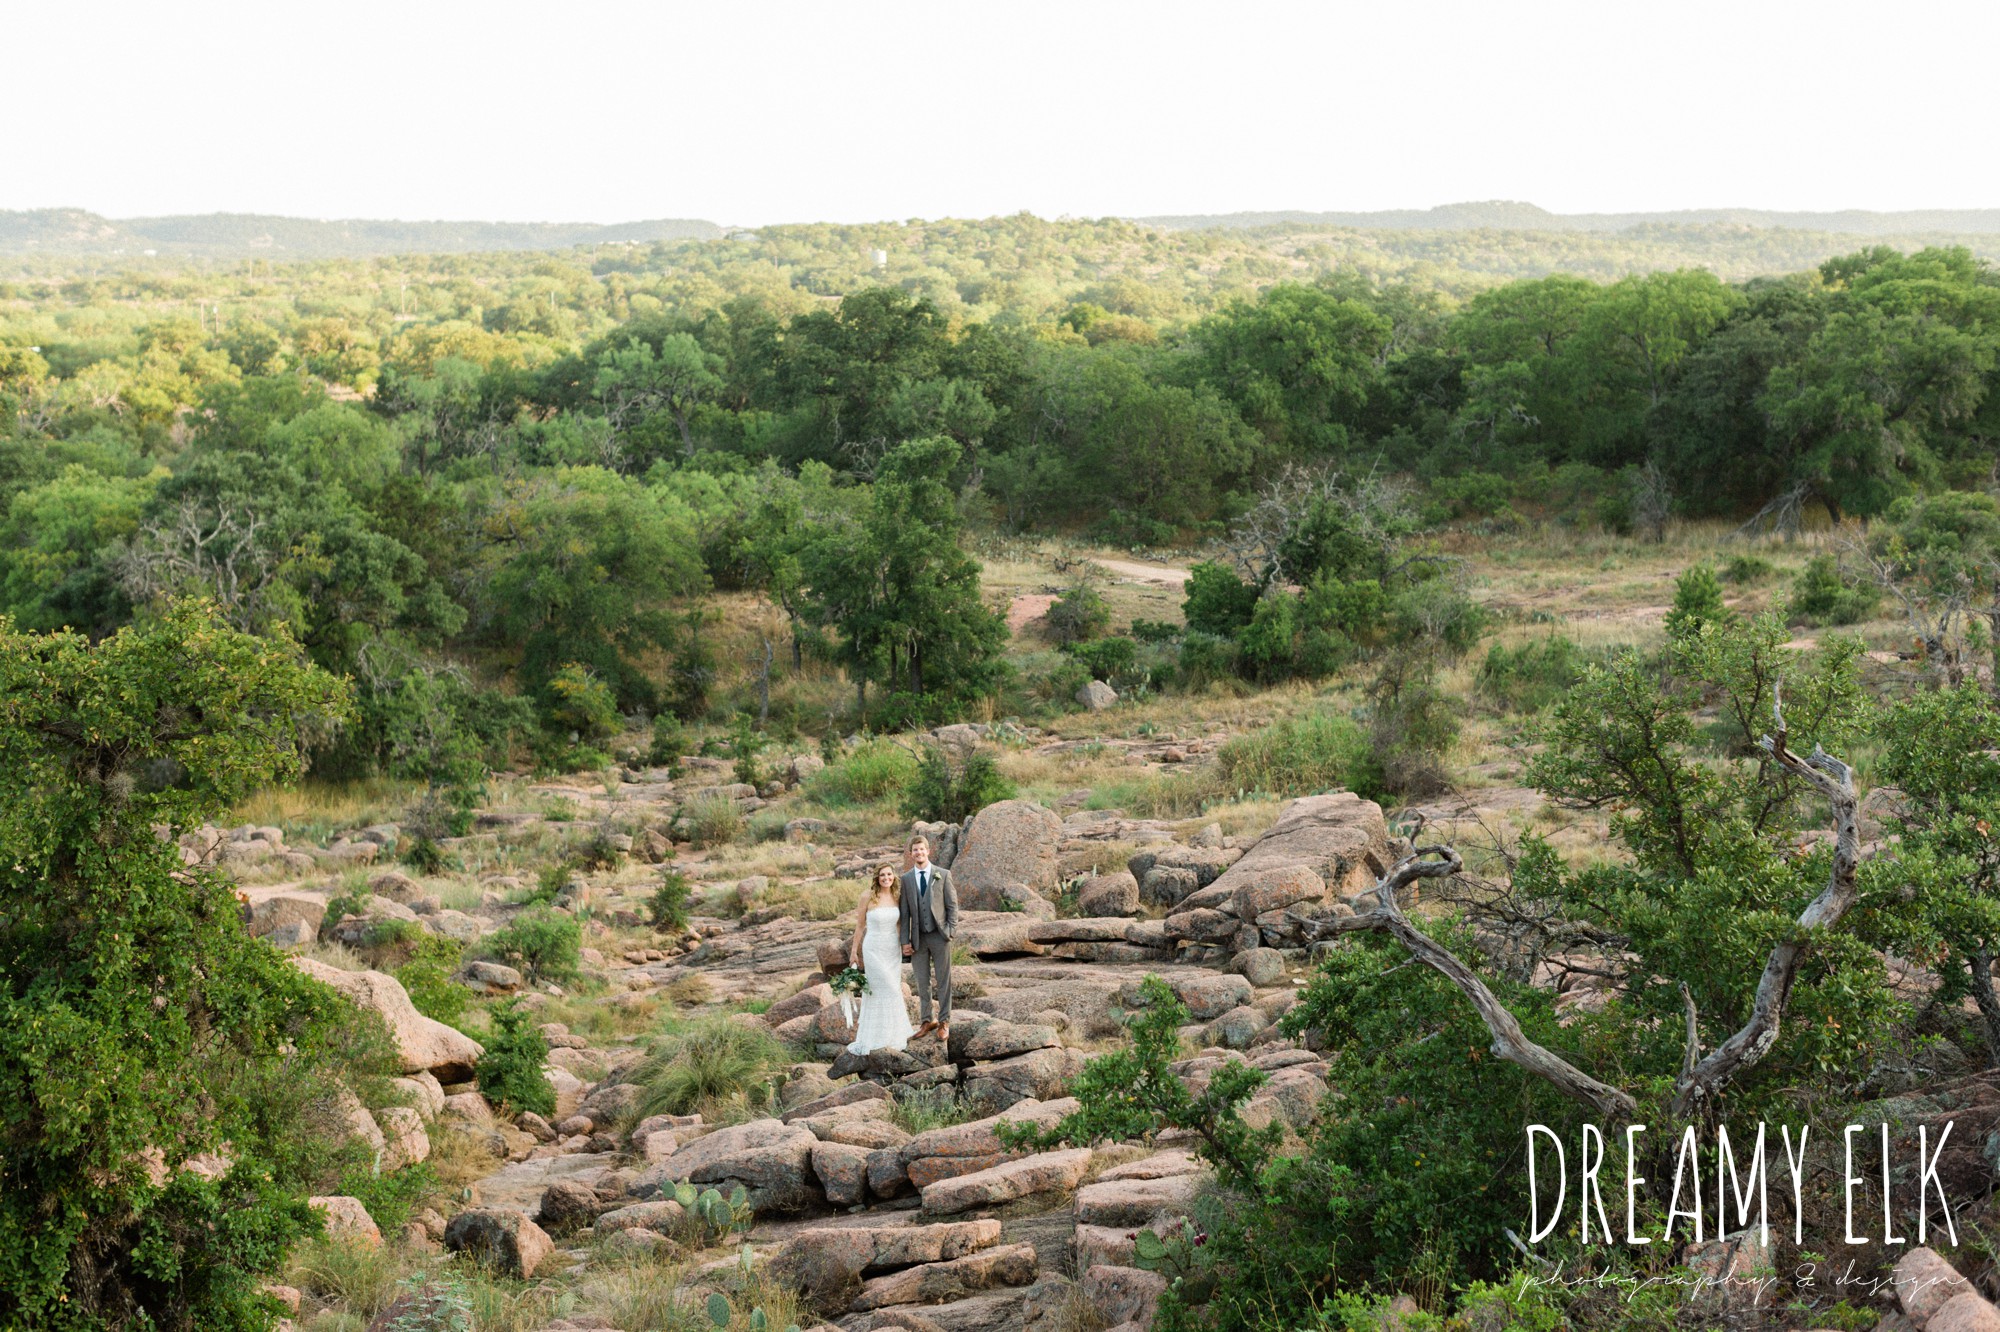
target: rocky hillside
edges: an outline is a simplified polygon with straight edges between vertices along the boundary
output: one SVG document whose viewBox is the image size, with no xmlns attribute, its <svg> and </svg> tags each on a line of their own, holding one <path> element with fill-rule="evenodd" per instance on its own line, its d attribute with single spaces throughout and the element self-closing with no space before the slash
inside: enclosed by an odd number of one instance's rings
<svg viewBox="0 0 2000 1332">
<path fill-rule="evenodd" d="M 1272 1074 L 1249 1110 L 1256 1121 L 1304 1125 L 1327 1090 L 1319 1057 L 1277 1032 L 1302 974 L 1309 921 L 1345 913 L 1397 853 L 1378 806 L 1345 793 L 1294 800 L 1262 835 L 1227 838 L 1215 824 L 1128 818 L 1114 809 L 1059 814 L 1025 799 L 997 802 L 959 825 L 922 824 L 961 888 L 956 1009 L 948 1044 L 932 1038 L 860 1059 L 844 1051 L 852 1031 L 826 980 L 843 967 L 862 878 L 897 846 L 847 844 L 827 819 L 787 819 L 782 838 L 833 867 L 832 877 L 713 879 L 709 855 L 686 844 L 688 811 L 726 801 L 744 815 L 783 807 L 821 760 L 802 755 L 762 789 L 726 781 L 718 761 L 690 759 L 681 773 L 630 769 L 616 790 L 556 782 L 534 793 L 566 804 L 561 820 L 493 809 L 442 850 L 473 872 L 425 878 L 388 864 L 405 839 L 396 825 L 375 825 L 302 846 L 271 826 L 202 831 L 184 851 L 235 866 L 249 927 L 388 1024 L 399 1047 L 407 1105 L 348 1115 L 388 1170 L 421 1160 L 443 1139 L 485 1161 L 449 1206 L 426 1206 L 396 1233 L 383 1235 L 358 1198 L 319 1199 L 342 1240 L 423 1254 L 466 1250 L 501 1274 L 582 1288 L 590 1271 L 662 1254 L 696 1258 L 684 1294 L 698 1301 L 741 1280 L 746 1262 L 804 1293 L 802 1312 L 846 1328 L 974 1329 L 1077 1325 L 1145 1326 L 1164 1277 L 1137 1265 L 1135 1232 L 1180 1218 L 1207 1178 L 1185 1142 L 1171 1140 L 1023 1154 L 1003 1148 L 994 1128 L 1012 1120 L 1051 1126 L 1076 1105 L 1065 1089 L 1092 1053 L 1117 1045 L 1146 975 L 1162 976 L 1193 1017 L 1177 1072 L 1195 1090 L 1225 1061 L 1246 1061 Z M 645 1014 L 674 1005 L 764 1032 L 791 1053 L 767 1098 L 719 1113 L 649 1113 L 643 1022 L 589 1037 L 556 1020 L 542 1024 L 554 1112 L 507 1114 L 477 1089 L 478 1041 L 419 1012 L 395 976 L 361 965 L 371 941 L 415 932 L 467 945 L 453 984 L 535 1009 Z M 522 969 L 483 955 L 484 944 L 522 915 L 533 869 L 591 841 L 609 844 L 614 861 L 578 875 L 552 907 L 583 922 L 582 975 L 568 984 L 530 983 Z M 698 911 L 679 933 L 646 928 L 646 901 L 667 861 L 698 880 Z M 745 1220 L 716 1229 L 695 1214 L 707 1189 L 748 1208 Z M 802 886 L 837 895 L 838 917 L 812 920 L 787 907 Z M 547 1327 L 614 1327 L 585 1309 Z M 302 1320 L 338 1302 L 302 1293 Z M 984 744 L 977 732 L 956 727 L 948 742 Z M 912 1129 L 913 1105 L 938 1122 Z"/>
</svg>

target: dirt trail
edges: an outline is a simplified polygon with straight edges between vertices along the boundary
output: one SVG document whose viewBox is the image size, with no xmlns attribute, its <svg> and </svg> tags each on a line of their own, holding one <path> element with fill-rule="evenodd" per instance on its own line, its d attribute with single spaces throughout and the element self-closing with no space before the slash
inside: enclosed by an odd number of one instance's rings
<svg viewBox="0 0 2000 1332">
<path fill-rule="evenodd" d="M 1175 567 L 1153 565 L 1117 559 L 1098 558 L 1093 561 L 1109 572 L 1139 581 L 1174 587 L 1184 586 L 1190 575 L 1189 570 Z"/>
</svg>

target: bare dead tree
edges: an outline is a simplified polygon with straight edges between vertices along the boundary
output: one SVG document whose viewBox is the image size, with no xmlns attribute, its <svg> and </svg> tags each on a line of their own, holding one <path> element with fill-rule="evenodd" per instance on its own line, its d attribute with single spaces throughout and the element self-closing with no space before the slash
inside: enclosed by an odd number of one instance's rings
<svg viewBox="0 0 2000 1332">
<path fill-rule="evenodd" d="M 1632 514 L 1635 527 L 1656 543 L 1664 540 L 1666 526 L 1671 514 L 1674 496 L 1670 482 L 1656 461 L 1648 460 L 1632 479 Z"/>
<path fill-rule="evenodd" d="M 1744 538 L 1761 535 L 1782 534 L 1787 542 L 1795 540 L 1801 530 L 1804 504 L 1813 492 L 1810 483 L 1801 481 L 1795 483 L 1769 501 L 1736 529 L 1733 535 Z"/>
<path fill-rule="evenodd" d="M 121 587 L 133 600 L 142 602 L 182 593 L 202 592 L 212 596 L 230 623 L 239 629 L 254 630 L 261 619 L 267 592 L 278 576 L 279 562 L 265 544 L 269 522 L 250 508 L 221 502 L 211 506 L 190 497 L 141 528 L 116 559 L 114 567 Z"/>
<path fill-rule="evenodd" d="M 1245 579 L 1254 583 L 1295 580 L 1303 571 L 1285 568 L 1283 547 L 1302 522 L 1320 505 L 1331 505 L 1341 511 L 1359 537 L 1388 549 L 1400 540 L 1392 522 L 1407 510 L 1410 490 L 1406 481 L 1374 471 L 1353 476 L 1336 468 L 1315 468 L 1290 463 L 1267 483 L 1257 503 L 1233 524 L 1222 545 Z"/>
</svg>

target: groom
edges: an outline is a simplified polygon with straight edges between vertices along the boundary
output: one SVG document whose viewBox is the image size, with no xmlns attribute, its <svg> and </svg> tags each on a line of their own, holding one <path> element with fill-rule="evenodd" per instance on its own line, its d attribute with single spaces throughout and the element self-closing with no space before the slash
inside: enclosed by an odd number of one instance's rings
<svg viewBox="0 0 2000 1332">
<path fill-rule="evenodd" d="M 958 903 L 950 871 L 931 863 L 928 840 L 920 835 L 913 837 L 908 848 L 912 868 L 901 876 L 899 930 L 904 958 L 912 960 L 913 977 L 918 995 L 921 1023 L 914 1034 L 917 1038 L 935 1031 L 940 1038 L 948 1041 L 951 1010 L 951 939 L 958 921 Z M 932 1019 L 932 974 L 936 976 L 937 1021 Z"/>
</svg>

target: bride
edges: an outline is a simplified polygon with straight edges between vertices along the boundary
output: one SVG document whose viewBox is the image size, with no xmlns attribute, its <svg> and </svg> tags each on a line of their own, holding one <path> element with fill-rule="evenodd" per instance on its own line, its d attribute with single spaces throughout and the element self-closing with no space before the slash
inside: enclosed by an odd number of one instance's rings
<svg viewBox="0 0 2000 1332">
<path fill-rule="evenodd" d="M 913 1033 L 904 1000 L 901 952 L 899 942 L 899 878 L 893 867 L 887 863 L 877 866 L 869 894 L 858 909 L 856 926 L 849 950 L 850 965 L 863 968 L 869 987 L 861 1002 L 854 1041 L 847 1047 L 852 1054 L 863 1055 L 877 1049 L 903 1050 Z"/>
</svg>

